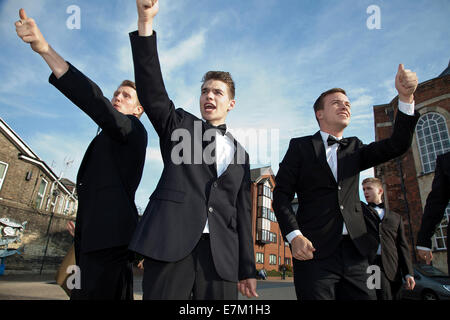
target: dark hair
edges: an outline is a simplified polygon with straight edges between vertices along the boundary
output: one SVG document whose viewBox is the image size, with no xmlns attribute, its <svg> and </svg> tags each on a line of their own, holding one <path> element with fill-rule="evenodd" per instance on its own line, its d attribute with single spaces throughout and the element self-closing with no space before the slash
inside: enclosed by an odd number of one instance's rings
<svg viewBox="0 0 450 320">
<path fill-rule="evenodd" d="M 231 99 L 235 99 L 235 84 L 230 73 L 229 72 L 219 71 L 209 71 L 203 76 L 202 81 L 202 87 L 205 82 L 206 82 L 210 80 L 218 80 L 223 82 L 228 86 Z"/>
<path fill-rule="evenodd" d="M 345 95 L 347 95 L 344 89 L 340 88 L 333 88 L 324 92 L 319 96 L 315 102 L 313 107 L 315 115 L 318 110 L 322 110 L 324 107 L 323 99 L 328 95 L 330 94 L 337 93 L 342 93 Z M 316 115 L 316 120 L 319 122 L 317 118 L 317 116 Z"/>
</svg>

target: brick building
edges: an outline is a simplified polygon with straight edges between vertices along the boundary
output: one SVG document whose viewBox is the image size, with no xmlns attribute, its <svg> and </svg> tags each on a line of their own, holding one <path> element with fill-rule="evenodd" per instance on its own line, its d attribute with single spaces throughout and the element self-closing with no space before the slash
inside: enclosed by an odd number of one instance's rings
<svg viewBox="0 0 450 320">
<path fill-rule="evenodd" d="M 292 255 L 288 243 L 284 241 L 274 213 L 272 209 L 272 193 L 275 186 L 275 177 L 270 167 L 251 169 L 251 175 L 252 185 L 251 189 L 252 201 L 252 232 L 254 243 L 256 267 L 259 270 L 264 268 L 266 271 L 273 270 L 280 271 L 282 265 L 286 265 L 288 269 L 292 270 Z"/>
<path fill-rule="evenodd" d="M 27 221 L 26 227 L 21 242 L 15 246 L 21 248 L 22 254 L 8 257 L 5 261 L 6 268 L 5 273 L 33 272 L 39 271 L 54 270 L 64 256 L 72 241 L 71 237 L 66 229 L 66 225 L 69 220 L 75 220 L 77 205 L 77 199 L 74 188 L 74 183 L 67 179 L 60 179 L 45 162 L 41 160 L 21 138 L 7 124 L 4 120 L 0 118 L 0 218 L 5 218 L 20 223 Z"/>
<path fill-rule="evenodd" d="M 436 156 L 443 153 L 450 151 L 449 127 L 450 123 L 450 64 L 440 75 L 433 79 L 419 83 L 415 96 L 416 111 L 420 112 L 420 116 L 413 139 L 412 146 L 404 155 L 375 168 L 375 175 L 382 180 L 385 190 L 385 200 L 387 208 L 402 215 L 413 259 L 416 260 L 414 248 L 420 226 L 426 199 L 430 191 L 434 173 Z M 398 97 L 395 97 L 389 104 L 373 106 L 375 123 L 375 136 L 377 141 L 389 137 L 392 131 L 392 120 L 398 106 Z M 446 227 L 448 223 L 450 214 L 450 206 L 447 206 L 445 215 L 433 238 L 433 265 L 445 272 L 447 271 L 446 254 Z"/>
</svg>

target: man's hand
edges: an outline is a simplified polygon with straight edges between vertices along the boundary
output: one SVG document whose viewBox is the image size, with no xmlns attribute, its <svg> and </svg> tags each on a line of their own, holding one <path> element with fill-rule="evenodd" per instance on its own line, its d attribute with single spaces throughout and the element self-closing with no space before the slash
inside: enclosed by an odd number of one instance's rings
<svg viewBox="0 0 450 320">
<path fill-rule="evenodd" d="M 313 253 L 315 249 L 310 241 L 305 237 L 301 235 L 300 235 L 296 237 L 291 241 L 292 249 L 292 254 L 295 259 L 300 260 L 309 260 L 313 258 Z"/>
<path fill-rule="evenodd" d="M 239 281 L 237 285 L 238 287 L 239 292 L 244 296 L 248 297 L 249 298 L 256 297 L 260 297 L 259 296 L 256 291 L 256 279 L 252 278 L 248 279 L 246 279 Z"/>
<path fill-rule="evenodd" d="M 417 87 L 418 83 L 418 79 L 416 73 L 408 69 L 405 70 L 403 64 L 399 64 L 398 70 L 395 81 L 395 86 L 398 92 L 399 100 L 406 103 L 412 103 L 414 100 L 414 93 Z"/>
<path fill-rule="evenodd" d="M 49 46 L 39 29 L 36 23 L 32 18 L 28 18 L 24 9 L 20 9 L 19 12 L 20 20 L 15 23 L 17 35 L 25 42 L 30 44 L 32 49 L 36 52 L 40 54 L 46 54 L 49 50 Z"/>
<path fill-rule="evenodd" d="M 418 255 L 421 260 L 426 262 L 426 264 L 430 264 L 433 258 L 433 257 L 431 249 L 430 251 L 418 249 L 417 250 Z"/>
<path fill-rule="evenodd" d="M 75 235 L 75 225 L 73 221 L 68 221 L 66 227 L 71 236 L 74 237 Z"/>
<path fill-rule="evenodd" d="M 153 20 L 159 10 L 159 0 L 136 0 L 136 2 L 138 13 L 138 30 L 139 36 L 151 36 L 153 32 Z"/>
<path fill-rule="evenodd" d="M 406 280 L 405 286 L 406 290 L 413 290 L 415 286 L 415 281 L 413 277 L 407 277 Z"/>
</svg>

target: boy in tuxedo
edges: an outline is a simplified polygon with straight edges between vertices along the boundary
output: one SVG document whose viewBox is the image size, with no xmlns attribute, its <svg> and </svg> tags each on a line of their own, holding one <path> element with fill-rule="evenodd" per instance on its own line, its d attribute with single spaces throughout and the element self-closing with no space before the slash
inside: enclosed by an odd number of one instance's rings
<svg viewBox="0 0 450 320">
<path fill-rule="evenodd" d="M 255 266 L 251 227 L 250 169 L 248 155 L 226 130 L 225 120 L 227 115 L 235 106 L 235 87 L 231 76 L 228 72 L 210 71 L 205 74 L 201 85 L 200 110 L 204 121 L 180 108 L 176 108 L 166 92 L 158 59 L 156 34 L 153 30 L 153 20 L 159 9 L 158 1 L 137 0 L 138 20 L 138 31 L 130 34 L 138 96 L 159 137 L 164 169 L 161 177 L 134 235 L 130 248 L 144 256 L 143 299 L 237 299 L 238 290 L 248 297 L 256 296 Z"/>
<path fill-rule="evenodd" d="M 27 17 L 25 11 L 20 9 L 20 20 L 15 23 L 18 36 L 46 61 L 52 72 L 49 81 L 100 126 L 102 131 L 93 139 L 84 156 L 77 175 L 77 184 L 78 206 L 74 236 L 75 258 L 79 270 L 81 288 L 74 288 L 71 293 L 71 299 L 112 299 L 133 300 L 132 252 L 127 249 L 137 223 L 138 215 L 134 199 L 142 174 L 147 143 L 147 132 L 139 119 L 144 111 L 138 99 L 134 82 L 127 80 L 123 81 L 116 90 L 112 99 L 107 99 L 97 85 L 64 59 L 47 43 L 33 19 Z"/>
<path fill-rule="evenodd" d="M 381 180 L 377 178 L 365 178 L 362 183 L 362 188 L 368 205 L 362 204 L 364 217 L 369 232 L 373 233 L 374 238 L 378 240 L 379 244 L 377 248 L 373 263 L 380 267 L 381 284 L 381 288 L 376 290 L 377 300 L 396 300 L 402 284 L 402 277 L 405 277 L 406 287 L 409 290 L 413 290 L 415 285 L 414 275 L 409 248 L 404 231 L 404 227 L 402 217 L 397 213 L 387 210 L 382 200 L 382 197 L 384 192 Z"/>
<path fill-rule="evenodd" d="M 294 265 L 294 281 L 298 299 L 310 300 L 356 299 L 360 300 L 375 299 L 374 291 L 368 289 L 367 282 L 368 255 L 372 250 L 373 242 L 368 234 L 363 217 L 358 190 L 360 172 L 401 155 L 410 147 L 418 115 L 414 110 L 414 93 L 417 86 L 417 75 L 399 64 L 395 84 L 399 98 L 397 115 L 392 136 L 388 139 L 365 145 L 356 137 L 343 138 L 344 129 L 350 124 L 351 112 L 351 104 L 344 89 L 334 88 L 322 93 L 314 104 L 315 116 L 321 130 L 314 135 L 291 139 L 288 150 L 280 165 L 276 178 L 273 207 L 283 235 L 291 245 Z M 297 193 L 299 204 L 296 214 L 292 209 L 291 202 Z"/>
</svg>

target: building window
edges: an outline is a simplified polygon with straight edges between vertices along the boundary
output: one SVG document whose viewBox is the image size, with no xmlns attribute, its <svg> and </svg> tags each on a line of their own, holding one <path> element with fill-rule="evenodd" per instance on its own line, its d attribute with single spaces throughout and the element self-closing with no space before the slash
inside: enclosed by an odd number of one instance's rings
<svg viewBox="0 0 450 320">
<path fill-rule="evenodd" d="M 260 264 L 264 264 L 264 253 L 256 252 L 256 263 Z"/>
<path fill-rule="evenodd" d="M 423 174 L 429 173 L 435 171 L 435 163 L 437 155 L 443 154 L 450 150 L 450 141 L 446 122 L 444 117 L 437 113 L 431 112 L 425 114 L 420 118 L 416 127 L 416 132 L 419 150 L 422 164 Z"/>
<path fill-rule="evenodd" d="M 41 183 L 39 187 L 38 193 L 36 199 L 35 206 L 37 209 L 41 209 L 43 201 L 42 201 L 44 197 L 48 183 L 45 179 L 42 178 Z"/>
<path fill-rule="evenodd" d="M 289 265 L 290 267 L 291 263 L 291 259 L 289 258 L 285 258 L 285 265 Z"/>
<path fill-rule="evenodd" d="M 432 238 L 434 245 L 435 249 L 442 250 L 447 249 L 446 245 L 447 237 L 447 227 L 449 223 L 450 217 L 450 202 L 446 207 L 445 211 L 444 216 L 441 222 L 438 226 L 435 233 Z"/>
<path fill-rule="evenodd" d="M 3 162 L 0 162 L 0 190 L 1 190 L 3 182 L 5 178 L 8 167 L 8 164 Z"/>
<path fill-rule="evenodd" d="M 259 229 L 261 230 L 257 230 L 256 237 L 256 241 L 259 241 L 265 243 L 277 243 L 277 235 L 265 229 Z"/>
<path fill-rule="evenodd" d="M 277 261 L 277 259 L 276 255 L 270 254 L 269 257 L 269 264 L 272 265 L 276 265 Z"/>
</svg>

